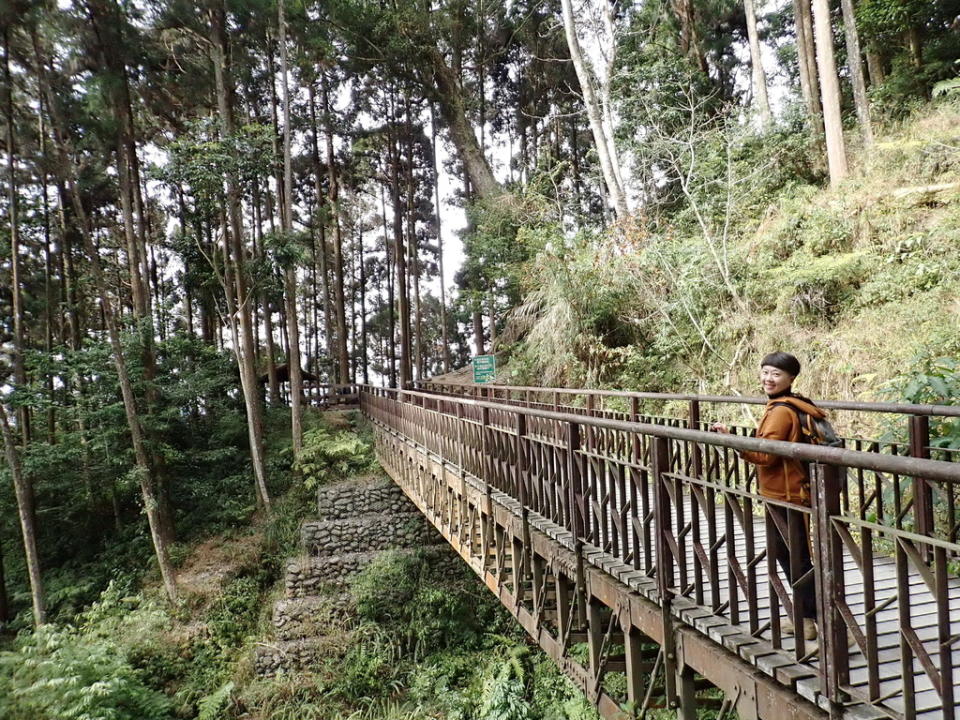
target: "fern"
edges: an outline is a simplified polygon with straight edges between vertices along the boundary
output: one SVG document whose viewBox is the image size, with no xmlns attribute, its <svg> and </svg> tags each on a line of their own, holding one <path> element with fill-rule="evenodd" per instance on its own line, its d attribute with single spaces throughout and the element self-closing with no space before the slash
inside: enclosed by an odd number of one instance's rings
<svg viewBox="0 0 960 720">
<path fill-rule="evenodd" d="M 230 701 L 235 686 L 233 682 L 228 682 L 211 695 L 204 698 L 198 703 L 199 709 L 197 720 L 217 720 L 222 717 L 222 713 Z"/>
<path fill-rule="evenodd" d="M 951 97 L 956 96 L 960 96 L 960 77 L 950 79 L 938 82 L 933 86 L 932 93 L 933 97 L 946 96 Z"/>
<path fill-rule="evenodd" d="M 303 440 L 303 448 L 293 468 L 302 476 L 307 487 L 312 489 L 322 484 L 346 478 L 359 473 L 369 472 L 376 466 L 371 446 L 355 433 L 348 431 L 333 432 L 322 427 L 305 432 Z"/>
<path fill-rule="evenodd" d="M 73 631 L 44 627 L 18 641 L 17 650 L 0 654 L 0 689 L 4 690 L 0 704 L 0 716 L 12 720 L 163 720 L 171 717 L 171 703 L 163 695 L 145 686 L 138 671 L 131 666 L 119 648 L 109 641 L 84 639 Z"/>
</svg>

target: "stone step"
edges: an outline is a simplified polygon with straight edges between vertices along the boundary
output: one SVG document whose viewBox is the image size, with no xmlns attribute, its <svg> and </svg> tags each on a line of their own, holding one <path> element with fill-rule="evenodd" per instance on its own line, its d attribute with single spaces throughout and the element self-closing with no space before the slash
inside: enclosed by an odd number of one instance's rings
<svg viewBox="0 0 960 720">
<path fill-rule="evenodd" d="M 333 519 L 353 516 L 359 514 L 412 512 L 416 507 L 409 501 L 397 485 L 390 480 L 378 477 L 364 477 L 322 486 L 317 490 L 317 504 L 318 514 L 321 519 Z"/>
<path fill-rule="evenodd" d="M 254 670 L 259 677 L 273 677 L 280 673 L 293 673 L 310 669 L 326 659 L 339 659 L 344 657 L 350 648 L 353 640 L 351 632 L 289 641 L 279 640 L 272 642 L 262 642 L 257 645 L 254 658 Z"/>
<path fill-rule="evenodd" d="M 298 598 L 316 596 L 326 593 L 338 592 L 345 588 L 351 578 L 372 562 L 382 551 L 347 553 L 341 555 L 320 557 L 302 556 L 288 559 L 285 568 L 285 598 Z M 399 548 L 393 551 L 404 554 L 410 554 L 421 550 L 426 553 L 433 563 L 441 562 L 441 568 L 446 560 L 452 567 L 461 560 L 447 544 L 438 544 L 423 545 L 419 548 Z"/>
<path fill-rule="evenodd" d="M 315 556 L 341 555 L 345 553 L 366 552 L 391 548 L 410 548 L 440 542 L 441 537 L 418 512 L 404 512 L 393 514 L 382 513 L 303 523 L 301 530 L 301 543 L 304 550 Z"/>
<path fill-rule="evenodd" d="M 332 556 L 317 557 L 305 556 L 288 559 L 285 569 L 285 594 L 287 598 L 303 597 L 317 595 L 330 590 L 344 587 L 351 577 L 367 566 L 380 552 L 355 552 Z"/>
<path fill-rule="evenodd" d="M 278 600 L 274 606 L 272 621 L 276 638 L 282 641 L 289 641 L 344 632 L 349 627 L 354 610 L 352 596 L 348 593 L 334 593 L 325 595 Z"/>
</svg>

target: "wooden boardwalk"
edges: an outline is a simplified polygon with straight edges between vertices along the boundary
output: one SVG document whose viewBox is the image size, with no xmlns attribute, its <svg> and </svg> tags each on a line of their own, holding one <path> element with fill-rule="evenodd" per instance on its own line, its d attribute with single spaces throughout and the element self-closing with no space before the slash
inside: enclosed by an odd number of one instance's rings
<svg viewBox="0 0 960 720">
<path fill-rule="evenodd" d="M 362 391 L 362 409 L 378 426 L 378 454 L 386 469 L 538 643 L 596 704 L 604 717 L 629 717 L 658 693 L 687 720 L 697 716 L 699 674 L 724 691 L 728 704 L 743 718 L 889 718 L 953 720 L 957 715 L 955 677 L 959 677 L 960 585 L 956 571 L 960 548 L 949 540 L 913 533 L 917 482 L 960 482 L 960 467 L 947 463 L 796 446 L 744 438 L 725 438 L 675 427 L 642 425 L 469 400 Z M 828 632 L 814 643 L 781 633 L 780 624 L 791 611 L 793 591 L 782 571 L 768 556 L 766 501 L 750 491 L 751 477 L 733 451 L 740 448 L 831 458 L 835 462 L 812 464 L 816 494 L 811 508 L 792 507 L 788 537 L 795 548 L 803 524 L 810 523 L 819 621 Z M 625 675 L 625 695 L 605 689 L 610 673 Z M 588 643 L 589 662 L 575 661 L 570 648 L 579 641 Z M 879 516 L 894 525 L 876 524 L 880 500 L 893 489 L 894 498 Z M 655 663 L 645 653 L 651 642 L 661 647 Z M 840 511 L 849 504 L 859 516 Z"/>
<path fill-rule="evenodd" d="M 897 714 L 905 713 L 903 693 L 905 668 L 902 662 L 900 625 L 904 620 L 896 601 L 898 587 L 896 562 L 892 556 L 875 556 L 873 566 L 873 585 L 879 610 L 873 613 L 877 627 L 876 636 L 879 663 L 880 695 L 885 698 L 880 706 Z M 908 565 L 907 574 L 911 598 L 909 618 L 932 661 L 939 667 L 940 662 L 937 605 L 934 597 L 919 571 Z M 916 696 L 916 717 L 923 720 L 938 720 L 944 716 L 940 698 L 919 659 L 913 658 L 912 667 Z M 860 628 L 864 628 L 866 623 L 864 577 L 853 556 L 844 552 L 844 584 L 847 601 Z M 850 686 L 865 693 L 868 679 L 866 656 L 854 640 L 850 645 Z M 758 573 L 757 604 L 760 627 L 766 627 L 771 620 L 770 586 L 765 573 Z M 950 631 L 952 635 L 960 637 L 960 580 L 955 577 L 949 580 Z M 740 526 L 735 525 L 735 554 L 745 566 L 749 562 L 745 535 Z M 766 524 L 762 516 L 752 516 L 755 547 L 764 548 L 766 544 Z M 728 574 L 722 573 L 718 589 L 721 605 L 730 602 Z M 809 657 L 803 662 L 814 669 L 819 669 L 818 645 L 815 641 L 805 652 Z M 797 645 L 794 636 L 782 636 L 782 648 L 787 659 L 792 660 Z M 960 654 L 954 654 L 951 661 L 955 677 L 960 678 Z M 685 557 L 690 568 L 695 562 L 693 548 L 687 545 Z M 756 636 L 772 642 L 772 631 L 768 629 Z M 751 634 L 748 625 L 733 625 L 746 634 Z M 778 577 L 785 585 L 787 580 L 782 570 L 777 566 Z M 700 530 L 705 536 L 709 526 L 704 517 Z M 688 494 L 685 498 L 688 518 L 691 510 L 691 500 Z M 723 512 L 718 512 L 716 522 L 721 525 L 724 521 Z M 713 588 L 707 579 L 705 590 L 708 595 Z M 710 612 L 728 621 L 728 614 Z M 710 606 L 698 606 L 709 612 Z"/>
</svg>

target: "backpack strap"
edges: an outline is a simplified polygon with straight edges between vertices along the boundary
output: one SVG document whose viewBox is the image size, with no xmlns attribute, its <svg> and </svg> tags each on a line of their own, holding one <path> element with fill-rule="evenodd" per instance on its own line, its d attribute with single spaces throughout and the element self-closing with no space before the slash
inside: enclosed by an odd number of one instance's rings
<svg viewBox="0 0 960 720">
<path fill-rule="evenodd" d="M 800 436 L 797 442 L 809 442 L 810 432 L 809 424 L 810 416 L 790 403 L 784 402 L 774 402 L 769 407 L 788 407 L 797 417 L 800 429 Z"/>
</svg>

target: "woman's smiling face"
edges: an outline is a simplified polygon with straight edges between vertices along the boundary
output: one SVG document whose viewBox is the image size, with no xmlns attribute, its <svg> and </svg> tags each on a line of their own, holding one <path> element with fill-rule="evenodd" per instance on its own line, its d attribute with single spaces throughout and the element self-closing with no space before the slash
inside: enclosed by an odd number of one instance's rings
<svg viewBox="0 0 960 720">
<path fill-rule="evenodd" d="M 780 368 L 770 365 L 765 365 L 761 367 L 760 378 L 761 385 L 765 393 L 769 396 L 778 394 L 790 388 L 795 377 Z"/>
</svg>

